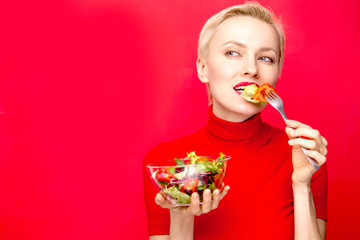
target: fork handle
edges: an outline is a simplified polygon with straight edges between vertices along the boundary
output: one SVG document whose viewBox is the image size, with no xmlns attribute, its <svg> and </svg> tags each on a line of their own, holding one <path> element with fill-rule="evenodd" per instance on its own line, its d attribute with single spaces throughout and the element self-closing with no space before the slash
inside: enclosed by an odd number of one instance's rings
<svg viewBox="0 0 360 240">
<path fill-rule="evenodd" d="M 302 147 L 301 148 L 303 151 L 305 155 L 313 167 L 316 171 L 320 169 L 320 167 L 313 158 L 312 158 L 307 155 L 306 154 L 306 149 Z"/>
<path fill-rule="evenodd" d="M 306 153 L 306 149 L 302 147 L 301 148 L 302 150 L 309 161 L 313 167 L 316 171 L 320 169 L 320 167 L 318 163 L 312 158 L 307 155 Z M 289 127 L 291 131 L 294 131 L 294 129 Z"/>
</svg>

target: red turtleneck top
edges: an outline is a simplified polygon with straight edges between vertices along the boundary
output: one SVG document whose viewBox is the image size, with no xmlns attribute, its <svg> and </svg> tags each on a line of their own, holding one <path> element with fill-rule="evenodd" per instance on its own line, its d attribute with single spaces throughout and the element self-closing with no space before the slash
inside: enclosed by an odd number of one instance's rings
<svg viewBox="0 0 360 240">
<path fill-rule="evenodd" d="M 262 121 L 260 114 L 256 115 L 244 122 L 234 123 L 217 118 L 210 108 L 208 123 L 204 128 L 190 135 L 168 142 L 159 144 L 146 155 L 143 163 L 145 204 L 147 211 L 149 235 L 160 235 L 169 234 L 170 223 L 169 210 L 160 208 L 155 202 L 156 188 L 152 185 L 146 170 L 147 164 L 157 161 L 185 157 L 188 152 L 195 151 L 199 155 L 217 155 L 221 152 L 232 157 L 229 161 L 225 182 L 231 188 L 225 197 L 220 203 L 218 208 L 208 213 L 195 218 L 195 224 L 194 235 L 195 239 L 294 239 L 294 213 L 292 183 L 291 177 L 292 173 L 291 147 L 287 144 L 288 138 L 284 131 L 273 127 Z M 325 163 L 313 176 L 311 185 L 317 217 L 327 220 L 327 171 Z"/>
</svg>

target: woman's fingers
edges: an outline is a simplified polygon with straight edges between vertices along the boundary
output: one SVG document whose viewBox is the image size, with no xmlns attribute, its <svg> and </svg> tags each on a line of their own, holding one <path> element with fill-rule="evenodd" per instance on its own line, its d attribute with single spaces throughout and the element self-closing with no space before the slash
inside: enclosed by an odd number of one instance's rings
<svg viewBox="0 0 360 240">
<path fill-rule="evenodd" d="M 155 200 L 156 203 L 163 208 L 167 208 L 174 211 L 178 212 L 182 212 L 187 215 L 190 214 L 198 216 L 202 214 L 207 213 L 217 208 L 221 200 L 228 192 L 230 188 L 229 186 L 226 186 L 221 193 L 219 189 L 215 189 L 211 195 L 211 189 L 206 189 L 203 193 L 203 200 L 201 206 L 200 203 L 199 194 L 195 192 L 191 195 L 191 199 L 190 206 L 186 207 L 181 207 L 174 205 L 169 201 L 166 198 L 161 192 L 157 193 Z"/>
<path fill-rule="evenodd" d="M 289 145 L 294 146 L 294 147 L 297 146 L 302 147 L 308 150 L 318 151 L 321 154 L 325 156 L 326 156 L 328 151 L 322 142 L 320 144 L 316 141 L 315 140 L 311 140 L 300 138 L 294 138 L 296 139 L 291 139 L 288 141 Z"/>
<path fill-rule="evenodd" d="M 160 192 L 156 194 L 155 201 L 160 207 L 164 208 L 173 209 L 178 208 L 178 207 L 174 205 Z"/>
<path fill-rule="evenodd" d="M 156 198 L 155 196 L 155 201 L 159 206 L 160 204 L 160 206 L 164 204 L 166 200 L 164 196 L 160 193 L 157 193 Z"/>
<path fill-rule="evenodd" d="M 201 207 L 202 209 L 202 213 L 208 213 L 211 209 L 212 211 L 212 203 L 214 202 L 211 198 L 211 191 L 210 189 L 206 189 L 203 193 L 203 202 Z"/>
<path fill-rule="evenodd" d="M 228 192 L 230 188 L 231 187 L 227 185 L 220 194 L 220 200 L 223 199 Z"/>
<path fill-rule="evenodd" d="M 197 215 L 198 216 L 202 214 L 201 208 L 200 206 L 200 202 L 198 193 L 193 193 L 191 197 L 191 202 L 189 208 L 190 212 L 194 215 Z"/>
<path fill-rule="evenodd" d="M 213 199 L 211 207 L 211 209 L 216 209 L 218 206 L 221 199 L 220 192 L 220 191 L 221 190 L 217 189 L 213 191 Z"/>
<path fill-rule="evenodd" d="M 298 128 L 302 127 L 303 128 L 312 128 L 308 125 L 307 125 L 295 120 L 286 120 L 286 123 L 288 127 L 295 128 L 295 129 Z"/>
<path fill-rule="evenodd" d="M 289 134 L 290 136 L 295 138 L 298 137 L 306 137 L 312 139 L 321 139 L 321 135 L 319 131 L 311 128 L 298 128 L 289 132 Z"/>
<path fill-rule="evenodd" d="M 326 157 L 318 152 L 319 151 L 315 151 L 307 150 L 306 153 L 306 155 L 314 159 L 315 159 L 315 160 L 320 166 L 326 162 Z"/>
<path fill-rule="evenodd" d="M 296 139 L 291 139 L 288 141 L 289 145 L 294 146 L 298 146 L 303 147 L 310 150 L 317 150 L 317 145 L 315 141 L 311 140 L 309 140 L 301 138 L 294 138 Z"/>
<path fill-rule="evenodd" d="M 293 146 L 300 146 L 309 150 L 313 150 L 318 151 L 323 155 L 326 156 L 328 151 L 326 147 L 328 143 L 326 139 L 322 136 L 321 135 L 319 131 L 315 129 L 313 129 L 309 126 L 293 120 L 289 120 L 285 123 L 289 123 L 287 129 L 286 127 L 286 131 L 290 138 L 289 144 Z M 290 129 L 289 127 L 293 127 L 295 129 Z"/>
<path fill-rule="evenodd" d="M 322 141 L 325 147 L 327 147 L 328 143 L 328 142 L 322 135 L 321 137 Z"/>
</svg>

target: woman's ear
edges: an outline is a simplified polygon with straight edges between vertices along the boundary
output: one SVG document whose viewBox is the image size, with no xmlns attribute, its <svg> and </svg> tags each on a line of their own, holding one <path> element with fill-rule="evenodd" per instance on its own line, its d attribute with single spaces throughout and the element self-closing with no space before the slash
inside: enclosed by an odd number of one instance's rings
<svg viewBox="0 0 360 240">
<path fill-rule="evenodd" d="M 206 64 L 204 59 L 202 59 L 198 58 L 196 63 L 197 67 L 198 79 L 199 77 L 200 81 L 204 83 L 208 83 L 208 81 L 206 71 Z"/>
</svg>

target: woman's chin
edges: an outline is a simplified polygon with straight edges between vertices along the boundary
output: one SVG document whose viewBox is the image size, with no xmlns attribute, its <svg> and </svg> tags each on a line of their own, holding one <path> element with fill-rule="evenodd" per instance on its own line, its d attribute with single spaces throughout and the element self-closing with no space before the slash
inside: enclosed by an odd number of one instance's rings
<svg viewBox="0 0 360 240">
<path fill-rule="evenodd" d="M 236 112 L 240 114 L 249 115 L 254 115 L 260 112 L 266 106 L 260 103 L 261 102 L 257 103 L 251 102 L 244 99 L 244 101 L 240 104 L 234 105 L 230 108 L 230 106 L 229 105 L 229 109 L 231 109 Z"/>
<path fill-rule="evenodd" d="M 255 103 L 247 102 L 240 104 L 236 105 L 232 104 L 218 104 L 214 103 L 213 106 L 213 111 L 215 115 L 225 120 L 227 120 L 233 122 L 240 122 L 250 118 L 251 117 L 260 112 L 265 107 L 259 103 Z"/>
</svg>

